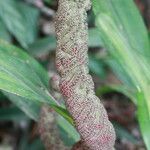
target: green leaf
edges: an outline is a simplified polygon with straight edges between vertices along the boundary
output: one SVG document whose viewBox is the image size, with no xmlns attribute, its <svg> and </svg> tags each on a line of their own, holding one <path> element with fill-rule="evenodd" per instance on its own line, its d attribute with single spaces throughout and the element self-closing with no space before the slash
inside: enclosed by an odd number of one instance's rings
<svg viewBox="0 0 150 150">
<path fill-rule="evenodd" d="M 105 67 L 103 62 L 99 59 L 94 56 L 90 55 L 89 60 L 89 68 L 91 72 L 95 74 L 101 78 L 105 78 L 106 74 L 105 70 L 104 66 Z"/>
<path fill-rule="evenodd" d="M 129 87 L 127 87 L 124 85 L 106 85 L 104 86 L 103 86 L 99 88 L 97 88 L 96 93 L 97 96 L 101 96 L 101 95 L 113 92 L 117 92 L 121 93 L 125 95 L 132 100 L 134 104 L 137 104 L 136 90 L 135 92 L 133 89 L 129 89 Z"/>
<path fill-rule="evenodd" d="M 3 91 L 3 92 L 5 95 L 6 96 L 10 99 L 8 100 L 12 100 L 10 101 L 12 102 L 20 109 L 30 118 L 36 121 L 38 121 L 39 117 L 39 115 L 41 104 L 38 102 L 34 101 L 34 102 L 29 99 L 24 98 L 19 96 L 17 96 L 14 94 L 13 94 L 6 92 Z M 22 113 L 23 112 L 19 113 L 22 114 Z"/>
<path fill-rule="evenodd" d="M 121 140 L 125 139 L 130 142 L 134 144 L 138 144 L 138 142 L 134 136 L 130 133 L 128 132 L 130 131 L 128 131 L 123 127 L 117 123 L 115 122 L 113 122 L 113 124 L 115 128 L 116 133 L 118 138 L 123 139 Z"/>
<path fill-rule="evenodd" d="M 56 47 L 56 40 L 55 36 L 49 36 L 44 38 L 43 38 L 36 41 L 32 44 L 30 45 L 28 49 L 30 53 L 34 56 L 39 56 L 43 54 L 47 53 L 51 51 L 55 51 L 54 50 Z"/>
<path fill-rule="evenodd" d="M 57 116 L 57 122 L 58 126 L 60 129 L 60 134 L 62 139 L 65 144 L 65 145 L 70 146 L 71 146 L 77 142 L 78 140 L 79 142 L 80 137 L 78 133 L 74 127 L 62 117 L 60 116 L 61 115 Z"/>
<path fill-rule="evenodd" d="M 145 100 L 145 95 L 147 94 L 141 93 L 137 93 L 138 103 L 138 109 L 137 113 L 138 119 L 140 126 L 141 131 L 143 136 L 144 141 L 148 150 L 150 149 L 150 129 L 149 131 L 150 124 L 149 113 L 147 108 L 147 104 Z"/>
<path fill-rule="evenodd" d="M 150 65 L 150 48 L 148 36 L 144 23 L 133 1 L 134 0 L 128 0 L 124 1 L 120 0 L 107 0 L 103 1 L 99 0 L 93 0 L 93 9 L 96 15 L 96 23 L 99 30 L 100 35 L 104 42 L 105 46 L 108 50 L 110 55 L 110 65 L 114 70 L 115 74 L 117 74 L 126 86 L 132 89 L 134 89 L 135 93 L 139 93 L 143 95 L 139 99 L 137 95 L 136 98 L 137 100 L 138 118 L 141 129 L 144 141 L 146 145 L 147 149 L 150 149 L 150 133 L 148 127 L 150 124 L 150 100 L 149 102 L 150 96 L 149 92 L 150 90 L 150 69 L 149 71 Z M 143 130 L 144 128 L 145 126 L 145 130 Z"/>
<path fill-rule="evenodd" d="M 48 4 L 52 4 L 53 1 L 51 0 L 44 0 L 44 2 Z"/>
<path fill-rule="evenodd" d="M 89 31 L 89 38 L 88 43 L 89 47 L 102 47 L 103 46 L 103 42 L 100 37 L 98 31 L 98 29 L 96 28 L 90 28 Z"/>
<path fill-rule="evenodd" d="M 1 1 L 0 2 L 0 17 L 3 22 L 11 34 L 13 34 L 20 44 L 25 48 L 29 47 L 28 46 L 28 44 L 30 44 L 35 40 L 37 27 L 37 21 L 39 12 L 35 9 L 24 4 L 22 5 L 21 3 L 14 0 L 3 0 Z"/>
<path fill-rule="evenodd" d="M 149 51 L 150 48 L 148 38 L 147 32 L 142 18 L 137 8 L 136 8 L 133 0 L 128 0 L 124 1 L 120 0 L 107 0 L 103 1 L 97 0 L 93 0 L 93 9 L 95 14 L 98 15 L 99 13 L 101 14 L 103 13 L 112 18 L 117 27 L 120 32 L 121 33 L 128 37 L 127 40 L 131 45 L 132 48 L 142 53 L 146 54 L 148 54 L 144 56 L 150 56 Z M 140 31 L 140 35 L 139 33 Z M 134 35 L 134 39 L 133 37 Z M 144 38 L 141 38 L 142 37 Z"/>
<path fill-rule="evenodd" d="M 107 60 L 106 58 L 106 64 L 107 64 L 111 67 L 113 71 L 116 75 L 124 84 L 133 89 L 135 89 L 136 88 L 134 84 L 127 71 L 124 69 L 122 64 L 118 62 L 118 60 L 111 57 L 110 56 Z"/>
<path fill-rule="evenodd" d="M 4 91 L 8 92 L 17 96 L 19 96 L 18 101 L 17 101 L 13 99 L 17 98 L 12 95 L 9 96 L 10 100 L 15 101 L 15 103 L 17 103 L 20 108 L 23 108 L 23 104 L 25 107 L 29 109 L 29 111 L 30 112 L 24 110 L 28 115 L 33 118 L 37 119 L 34 114 L 34 110 L 31 110 L 33 108 L 31 107 L 38 104 L 36 103 L 40 103 L 40 106 L 42 103 L 46 103 L 56 110 L 59 114 L 63 116 L 69 121 L 72 123 L 72 120 L 70 116 L 66 110 L 59 105 L 49 93 L 48 88 L 48 76 L 45 70 L 41 67 L 39 63 L 35 61 L 35 60 L 22 50 L 2 41 L 0 41 L 0 89 Z M 27 102 L 27 101 L 33 101 L 28 103 Z M 23 102 L 19 103 L 19 100 Z"/>
<path fill-rule="evenodd" d="M 26 44 L 29 46 L 31 44 L 36 40 L 38 32 L 38 24 L 39 14 L 40 14 L 38 9 L 34 7 L 32 7 L 24 3 L 18 3 L 19 11 L 20 14 L 21 12 L 23 19 L 24 17 L 25 22 L 24 26 L 26 33 L 24 37 L 25 37 Z"/>
<path fill-rule="evenodd" d="M 1 108 L 0 109 L 0 121 L 19 121 L 25 119 L 26 119 L 26 118 L 25 114 L 21 111 L 20 110 L 20 109 L 14 106 L 9 107 Z"/>
<path fill-rule="evenodd" d="M 3 101 L 5 101 L 7 99 L 3 93 L 2 92 L 1 90 L 0 92 L 0 102 Z"/>
<path fill-rule="evenodd" d="M 48 86 L 49 79 L 48 74 L 44 68 L 33 58 L 27 54 L 27 53 L 22 50 L 23 49 L 17 48 L 17 47 L 7 43 L 8 42 L 5 42 L 1 40 L 0 41 L 0 52 L 5 53 L 3 54 L 7 55 L 6 57 L 12 56 L 13 58 L 17 58 L 19 60 L 23 62 L 29 66 L 33 67 L 32 68 L 39 77 L 42 83 L 41 84 L 45 85 L 48 89 L 49 85 Z"/>
<path fill-rule="evenodd" d="M 45 150 L 44 146 L 40 139 L 35 139 L 32 143 L 27 146 L 26 150 Z"/>
<path fill-rule="evenodd" d="M 6 41 L 10 42 L 11 41 L 11 37 L 8 31 L 7 30 L 7 29 L 2 21 L 0 19 L 0 39 L 6 40 Z"/>
<path fill-rule="evenodd" d="M 7 53 L 0 51 L 0 88 L 8 92 L 10 92 L 22 97 L 34 100 L 36 101 L 37 100 L 41 102 L 45 102 L 46 100 L 48 103 L 48 98 L 45 98 L 45 100 L 43 99 L 45 96 L 45 95 L 49 96 L 45 93 L 48 91 L 45 88 L 45 87 L 37 75 L 27 63 L 15 57 L 7 55 Z M 29 75 L 30 72 L 30 77 Z"/>
</svg>

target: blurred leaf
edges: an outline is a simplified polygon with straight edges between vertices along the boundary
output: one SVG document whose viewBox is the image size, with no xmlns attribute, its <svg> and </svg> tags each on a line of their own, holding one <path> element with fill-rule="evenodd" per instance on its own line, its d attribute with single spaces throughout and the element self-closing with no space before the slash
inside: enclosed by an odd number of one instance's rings
<svg viewBox="0 0 150 150">
<path fill-rule="evenodd" d="M 40 139 L 36 139 L 24 150 L 45 150 L 44 146 Z"/>
<path fill-rule="evenodd" d="M 7 98 L 6 98 L 2 92 L 1 90 L 0 93 L 0 101 L 6 101 Z"/>
<path fill-rule="evenodd" d="M 13 58 L 11 57 L 15 57 L 11 63 L 11 65 L 9 64 L 7 64 L 11 66 L 6 66 L 5 69 L 8 69 L 12 67 L 14 70 L 11 70 L 11 73 L 15 72 L 15 77 L 14 75 L 11 79 L 12 82 L 17 74 L 17 81 L 20 77 L 20 73 L 22 73 L 21 76 L 23 75 L 25 78 L 21 78 L 20 80 L 15 82 L 16 84 L 24 81 L 25 79 L 25 84 L 27 87 L 29 83 L 31 88 L 31 86 L 33 86 L 32 91 L 40 85 L 40 87 L 41 91 L 42 90 L 45 88 L 45 90 L 47 85 L 48 79 L 47 74 L 43 68 L 32 58 L 26 54 L 26 53 L 15 47 L 8 45 L 5 43 L 0 43 L 0 54 L 2 51 L 2 54 L 5 53 L 7 54 L 5 58 L 10 61 Z M 18 84 L 20 85 L 17 85 L 18 90 L 14 90 L 17 91 L 13 94 L 4 92 L 6 93 L 4 94 L 9 97 L 10 100 L 14 103 L 21 109 L 31 118 L 37 121 L 38 120 L 38 116 L 41 103 L 35 100 L 34 102 L 31 96 L 25 89 L 24 93 L 27 94 L 24 98 L 22 95 L 16 95 L 22 87 L 22 85 Z M 72 123 L 72 121 L 66 110 L 57 106 L 52 105 L 52 106 L 56 111 L 57 112 Z M 21 65 L 22 61 L 24 61 L 28 60 L 28 68 L 32 68 L 32 70 L 28 70 L 28 72 L 25 66 L 24 71 L 23 73 L 21 68 L 21 70 L 20 71 L 19 67 L 20 66 L 16 67 L 16 62 L 14 66 L 13 68 L 13 64 L 17 59 L 20 60 L 19 64 L 21 67 L 22 69 L 23 65 Z M 49 101 L 50 95 L 46 95 L 49 97 L 47 98 L 44 96 L 49 93 L 46 93 L 44 94 L 44 91 L 42 91 L 44 95 L 43 96 L 39 93 L 40 91 L 35 91 L 33 95 L 35 95 L 40 94 L 38 97 L 42 100 L 48 99 L 47 104 Z M 33 74 L 32 78 L 28 77 L 30 71 L 30 76 L 33 71 L 40 74 Z M 5 81 L 3 85 L 2 83 L 2 87 L 4 84 L 6 87 L 11 85 L 11 83 L 9 81 L 7 85 Z M 36 86 L 36 87 L 33 85 L 28 81 L 26 81 L 30 79 Z M 13 86 L 8 90 L 13 90 L 14 88 L 14 86 Z M 15 70 L 15 66 L 17 69 L 17 73 Z M 3 55 L 0 55 L 0 59 L 1 57 Z M 5 51 L 2 50 L 5 49 Z M 4 57 L 3 60 L 5 60 Z M 38 75 L 39 77 L 39 78 L 37 77 Z M 0 63 L 2 60 L 1 58 L 1 60 Z M 1 67 L 1 62 L 0 65 Z M 40 80 L 41 78 L 41 82 Z M 42 87 L 43 87 L 42 89 L 41 88 Z"/>
<path fill-rule="evenodd" d="M 29 128 L 27 128 L 23 133 L 19 142 L 19 146 L 17 148 L 20 150 L 45 150 L 44 146 L 41 140 L 39 139 L 41 138 L 36 138 L 31 141 L 30 140 L 29 138 L 30 134 Z"/>
<path fill-rule="evenodd" d="M 40 39 L 36 41 L 32 44 L 30 45 L 28 49 L 30 53 L 34 56 L 39 56 L 43 54 L 47 53 L 55 49 L 56 47 L 56 40 L 55 36 L 51 36 L 47 37 Z"/>
<path fill-rule="evenodd" d="M 78 140 L 79 142 L 80 137 L 78 133 L 74 127 L 62 117 L 59 115 L 57 117 L 57 122 L 58 126 L 60 129 L 60 134 L 62 139 L 65 144 L 65 145 L 70 146 L 71 146 L 77 142 Z"/>
<path fill-rule="evenodd" d="M 44 0 L 45 3 L 50 4 L 51 4 L 53 0 Z"/>
<path fill-rule="evenodd" d="M 0 109 L 0 121 L 19 121 L 25 119 L 26 119 L 26 118 L 25 114 L 21 111 L 20 110 L 20 109 L 14 106 L 9 107 L 1 108 Z"/>
<path fill-rule="evenodd" d="M 141 17 L 133 1 L 134 0 L 128 0 L 124 1 L 120 0 L 107 0 L 103 1 L 99 0 L 93 0 L 93 9 L 97 17 L 96 21 L 99 31 L 100 35 L 104 42 L 106 48 L 109 50 L 111 58 L 110 57 L 111 62 L 111 66 L 114 70 L 114 71 L 120 78 L 126 86 L 132 89 L 133 88 L 137 94 L 137 96 L 139 92 L 141 94 L 140 98 L 135 97 L 137 98 L 138 116 L 139 122 L 144 140 L 148 150 L 150 147 L 150 131 L 147 126 L 150 126 L 150 92 L 149 94 L 150 88 L 150 69 L 149 71 L 150 65 L 150 48 L 148 36 L 147 32 Z"/>
<path fill-rule="evenodd" d="M 19 139 L 19 143 L 17 147 L 19 150 L 26 150 L 28 147 L 28 140 L 30 139 L 28 139 L 30 135 L 29 134 L 29 124 L 27 124 L 28 128 L 27 128 L 23 131 L 20 141 Z M 27 122 L 28 123 L 31 121 Z"/>
<path fill-rule="evenodd" d="M 1 20 L 0 21 L 0 39 L 6 40 L 6 41 L 10 42 L 11 41 L 11 37 L 8 31 L 7 30 L 7 29 Z"/>
<path fill-rule="evenodd" d="M 89 39 L 88 43 L 89 47 L 102 47 L 103 45 L 103 43 L 99 35 L 98 30 L 97 28 L 90 28 L 89 31 Z"/>
<path fill-rule="evenodd" d="M 114 125 L 117 137 L 123 140 L 124 139 L 125 139 L 130 142 L 134 144 L 137 144 L 138 142 L 136 138 L 130 133 L 128 132 L 130 131 L 128 131 L 123 127 L 117 123 L 115 122 L 113 122 L 113 126 Z"/>
<path fill-rule="evenodd" d="M 121 93 L 125 95 L 129 98 L 131 99 L 129 100 L 132 100 L 134 104 L 137 104 L 136 94 L 134 90 L 130 89 L 124 85 L 106 85 L 104 86 L 103 86 L 97 89 L 96 91 L 96 95 L 98 96 L 109 93 L 113 92 L 117 92 Z"/>
<path fill-rule="evenodd" d="M 89 59 L 89 68 L 91 72 L 92 72 L 101 78 L 105 78 L 106 74 L 104 66 L 104 63 L 99 59 L 98 59 L 94 56 L 90 56 Z"/>
<path fill-rule="evenodd" d="M 39 117 L 39 115 L 41 104 L 35 101 L 34 102 L 29 99 L 24 98 L 19 96 L 17 96 L 14 94 L 13 94 L 6 92 L 3 91 L 3 92 L 11 101 L 12 102 L 28 116 L 32 119 L 36 121 L 38 121 Z"/>
<path fill-rule="evenodd" d="M 9 31 L 9 32 L 13 34 L 19 42 L 24 48 L 27 48 L 28 44 L 30 44 L 34 41 L 36 36 L 38 13 L 37 9 L 30 7 L 24 4 L 22 5 L 21 3 L 14 0 L 1 0 L 0 3 L 0 17 L 3 22 Z"/>
<path fill-rule="evenodd" d="M 113 70 L 113 71 L 116 75 L 124 84 L 133 89 L 136 89 L 135 85 L 129 75 L 128 72 L 127 73 L 123 66 L 119 61 L 118 63 L 118 60 L 111 57 L 107 59 L 106 58 L 106 62 Z"/>
<path fill-rule="evenodd" d="M 6 145 L 7 144 L 1 144 L 0 146 L 0 150 L 12 150 L 12 146 L 10 144 Z"/>
<path fill-rule="evenodd" d="M 143 136 L 144 141 L 146 145 L 147 149 L 148 150 L 150 149 L 150 128 L 149 130 L 150 125 L 149 112 L 147 108 L 147 104 L 145 100 L 145 95 L 142 93 L 137 93 L 138 107 L 137 113 L 138 119 L 140 126 L 141 131 Z"/>
<path fill-rule="evenodd" d="M 39 14 L 40 14 L 38 9 L 37 9 L 34 7 L 28 5 L 24 3 L 18 3 L 19 10 L 23 17 L 25 21 L 25 23 L 24 27 L 26 31 L 25 37 L 27 45 L 32 44 L 35 40 L 37 38 L 38 28 L 38 22 Z"/>
<path fill-rule="evenodd" d="M 137 8 L 136 8 L 133 0 L 128 0 L 124 1 L 120 0 L 105 0 L 105 2 L 98 0 L 93 0 L 93 9 L 96 15 L 97 15 L 100 13 L 106 14 L 108 16 L 113 20 L 116 26 L 122 35 L 123 34 L 129 38 L 126 39 L 129 43 L 133 50 L 135 50 L 146 56 L 150 56 L 149 49 L 150 48 L 148 38 L 147 32 L 142 18 Z M 133 37 L 134 35 L 134 39 Z M 141 38 L 142 37 L 144 38 Z"/>
<path fill-rule="evenodd" d="M 148 31 L 149 41 L 150 43 L 150 31 Z"/>
</svg>

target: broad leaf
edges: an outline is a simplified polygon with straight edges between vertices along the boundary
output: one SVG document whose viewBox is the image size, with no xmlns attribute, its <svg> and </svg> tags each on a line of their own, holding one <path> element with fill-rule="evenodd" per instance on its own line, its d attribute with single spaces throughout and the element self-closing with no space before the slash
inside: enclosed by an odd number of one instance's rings
<svg viewBox="0 0 150 150">
<path fill-rule="evenodd" d="M 96 95 L 98 96 L 109 93 L 113 92 L 117 92 L 121 93 L 125 95 L 132 100 L 134 104 L 137 104 L 136 90 L 135 92 L 134 90 L 129 88 L 129 87 L 124 86 L 126 85 L 106 85 L 104 86 L 103 86 L 97 89 L 96 91 Z"/>
<path fill-rule="evenodd" d="M 104 63 L 103 64 L 102 60 L 99 59 L 92 55 L 89 55 L 89 68 L 91 72 L 95 74 L 101 78 L 105 78 L 106 75 Z"/>
<path fill-rule="evenodd" d="M 138 144 L 138 140 L 128 131 L 123 127 L 117 123 L 115 122 L 113 122 L 113 126 L 114 125 L 117 137 L 123 140 L 125 139 L 126 140 L 134 144 Z"/>
<path fill-rule="evenodd" d="M 6 27 L 5 28 L 5 24 L 0 20 L 0 39 L 6 40 L 6 41 L 10 42 L 11 41 L 11 37 Z"/>
<path fill-rule="evenodd" d="M 3 91 L 3 92 L 5 95 L 6 96 L 10 99 L 8 100 L 12 100 L 10 101 L 13 102 L 17 107 L 18 105 L 18 108 L 22 110 L 27 116 L 36 121 L 38 121 L 39 117 L 39 115 L 41 104 L 38 102 L 34 101 L 34 102 L 29 99 L 24 98 L 19 96 L 17 96 L 14 94 L 13 94 L 6 92 Z M 23 113 L 19 113 L 18 115 L 22 114 Z"/>
<path fill-rule="evenodd" d="M 19 42 L 24 48 L 27 48 L 29 44 L 30 44 L 35 40 L 37 27 L 37 21 L 39 12 L 35 9 L 24 4 L 22 5 L 21 3 L 14 0 L 1 0 L 0 3 L 0 18 L 3 22 L 9 31 L 11 33 L 12 33 Z"/>
<path fill-rule="evenodd" d="M 103 45 L 103 43 L 99 35 L 98 30 L 97 28 L 91 28 L 90 27 L 89 32 L 88 36 L 89 34 L 88 43 L 89 47 L 102 47 Z"/>
<path fill-rule="evenodd" d="M 34 56 L 39 56 L 43 54 L 49 53 L 50 51 L 54 51 L 54 50 L 56 47 L 56 40 L 55 36 L 51 36 L 53 35 L 46 37 L 38 40 L 34 42 L 34 43 L 30 45 L 28 49 L 30 53 Z"/>
<path fill-rule="evenodd" d="M 150 64 L 150 48 L 148 36 L 145 26 L 139 13 L 133 1 L 134 0 L 124 0 L 126 1 L 118 0 L 107 0 L 103 1 L 99 0 L 93 0 L 93 9 L 96 15 L 96 23 L 99 30 L 100 35 L 104 42 L 105 46 L 109 51 L 110 57 L 110 65 L 114 70 L 114 71 L 127 87 L 135 90 L 136 95 L 143 95 L 138 97 L 136 97 L 137 101 L 138 114 L 138 118 L 141 129 L 143 135 L 144 141 L 148 149 L 150 149 L 150 133 L 148 127 L 150 124 L 150 100 L 149 102 L 150 96 L 149 92 L 150 90 L 150 70 L 149 72 Z"/>
<path fill-rule="evenodd" d="M 57 117 L 57 122 L 58 126 L 60 129 L 60 133 L 61 137 L 65 144 L 65 145 L 70 146 L 71 146 L 76 143 L 76 142 L 80 140 L 80 137 L 78 133 L 74 127 L 70 124 L 62 117 L 60 115 L 58 116 Z"/>
<path fill-rule="evenodd" d="M 3 121 L 19 121 L 24 119 L 28 119 L 27 118 L 23 112 L 18 108 L 14 106 L 10 106 L 12 107 L 8 107 L 2 108 L 0 110 L 0 122 Z"/>
<path fill-rule="evenodd" d="M 69 127 L 69 121 L 72 125 L 73 123 L 71 116 L 68 113 L 66 109 L 58 104 L 49 93 L 48 88 L 48 76 L 46 72 L 39 63 L 22 50 L 5 42 L 1 41 L 0 42 L 0 88 L 7 97 L 17 106 L 31 118 L 35 120 L 36 121 L 38 121 L 40 108 L 43 103 L 47 103 L 47 105 L 49 105 L 58 113 L 66 119 L 61 124 L 59 121 L 59 124 L 60 128 L 64 128 L 65 135 L 66 133 L 68 134 L 70 130 L 70 128 L 65 128 L 64 127 L 66 123 Z M 11 119 L 13 119 L 14 115 L 15 115 L 16 111 L 12 110 L 11 109 L 12 113 Z M 75 134 L 70 134 L 71 139 L 74 139 Z M 6 119 L 6 118 L 7 113 L 2 119 Z M 18 118 L 20 117 L 18 114 Z"/>
<path fill-rule="evenodd" d="M 46 71 L 41 67 L 39 63 L 38 63 L 31 57 L 26 53 L 19 49 L 9 44 L 2 41 L 0 41 L 0 89 L 4 91 L 8 92 L 17 96 L 19 96 L 18 98 L 21 102 L 17 101 L 20 108 L 23 108 L 22 102 L 23 102 L 25 106 L 29 109 L 31 109 L 31 106 L 37 105 L 37 103 L 46 103 L 55 109 L 58 113 L 62 115 L 67 119 L 72 122 L 72 120 L 70 116 L 67 111 L 58 104 L 49 93 L 48 88 L 48 77 Z M 14 99 L 12 95 L 12 101 L 14 101 L 15 97 Z M 29 102 L 27 105 L 27 101 L 31 101 L 33 102 Z M 31 115 L 35 116 L 35 113 Z M 30 112 L 26 112 L 26 113 L 30 113 L 31 111 Z M 11 98 L 11 94 L 9 97 Z M 35 119 L 37 119 L 36 116 Z M 29 105 L 30 107 L 27 106 Z"/>
</svg>

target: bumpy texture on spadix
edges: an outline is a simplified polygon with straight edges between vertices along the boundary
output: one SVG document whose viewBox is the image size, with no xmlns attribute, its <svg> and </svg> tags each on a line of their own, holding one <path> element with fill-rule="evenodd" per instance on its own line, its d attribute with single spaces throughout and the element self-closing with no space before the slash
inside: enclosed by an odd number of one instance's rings
<svg viewBox="0 0 150 150">
<path fill-rule="evenodd" d="M 56 16 L 55 24 L 56 28 L 57 43 L 56 56 L 56 66 L 61 78 L 60 85 L 60 90 L 63 95 L 64 96 L 67 108 L 74 119 L 75 125 L 77 129 L 81 136 L 81 139 L 90 150 L 112 150 L 114 146 L 115 140 L 115 132 L 113 127 L 111 123 L 109 122 L 107 114 L 102 104 L 97 96 L 95 96 L 94 88 L 94 84 L 90 75 L 89 76 L 88 61 L 88 44 L 87 46 L 88 36 L 87 15 L 86 11 L 90 9 L 91 5 L 90 0 L 59 0 L 58 5 L 58 10 Z"/>
</svg>

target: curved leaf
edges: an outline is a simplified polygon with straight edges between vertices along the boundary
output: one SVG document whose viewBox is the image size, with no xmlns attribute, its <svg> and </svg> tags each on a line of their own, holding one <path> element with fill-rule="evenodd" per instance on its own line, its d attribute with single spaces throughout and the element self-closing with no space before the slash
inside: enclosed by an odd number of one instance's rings
<svg viewBox="0 0 150 150">
<path fill-rule="evenodd" d="M 58 104 L 58 102 L 49 94 L 48 87 L 48 76 L 46 72 L 39 63 L 22 50 L 5 42 L 1 41 L 0 42 L 0 89 L 7 92 L 11 93 L 12 94 L 5 93 L 9 98 L 27 114 L 31 117 L 37 120 L 37 116 L 36 112 L 38 112 L 39 108 L 40 107 L 42 103 L 46 103 L 52 107 L 57 112 L 65 118 L 70 122 L 72 123 L 72 119 L 66 110 Z M 35 105 L 35 110 L 31 110 L 33 105 Z M 30 109 L 28 110 L 24 109 L 26 108 Z"/>
<path fill-rule="evenodd" d="M 150 100 L 150 69 L 149 71 L 150 65 L 150 46 L 147 31 L 141 16 L 140 15 L 137 8 L 135 6 L 133 0 L 124 0 L 126 1 L 118 0 L 107 0 L 103 1 L 99 0 L 93 0 L 93 5 L 94 5 L 93 9 L 97 17 L 96 23 L 98 27 L 100 35 L 104 42 L 105 46 L 108 50 L 110 55 L 110 59 L 109 64 L 114 71 L 114 73 L 118 75 L 125 85 L 127 87 L 134 89 L 135 93 L 139 93 L 135 96 L 137 100 L 138 118 L 141 129 L 144 141 L 148 149 L 150 149 L 150 134 L 148 126 L 150 126 L 150 103 L 149 98 Z"/>
</svg>

